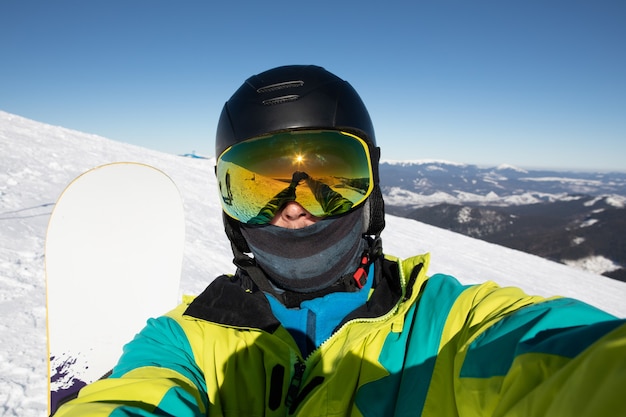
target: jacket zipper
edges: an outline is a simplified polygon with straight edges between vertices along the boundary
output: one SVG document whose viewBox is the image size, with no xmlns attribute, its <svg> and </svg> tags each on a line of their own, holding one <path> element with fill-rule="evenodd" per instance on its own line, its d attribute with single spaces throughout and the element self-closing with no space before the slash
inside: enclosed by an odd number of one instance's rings
<svg viewBox="0 0 626 417">
<path fill-rule="evenodd" d="M 347 322 L 333 334 L 323 342 L 305 358 L 303 362 L 297 354 L 294 366 L 294 375 L 290 382 L 285 400 L 285 404 L 292 415 L 299 403 L 294 403 L 296 400 L 301 401 L 298 396 L 306 368 L 306 364 L 313 355 L 317 354 L 322 350 L 323 346 L 330 342 L 331 339 L 335 338 L 347 328 L 353 324 L 360 323 L 375 323 L 384 321 L 396 314 L 400 308 L 406 301 L 402 296 L 395 306 L 386 314 L 382 316 L 374 318 L 359 318 L 351 320 Z M 406 288 L 406 279 L 400 267 L 400 279 L 402 287 Z"/>
<path fill-rule="evenodd" d="M 306 369 L 306 365 L 298 358 L 294 365 L 294 376 L 292 377 L 285 401 L 285 405 L 290 408 L 298 396 L 304 373 Z"/>
<path fill-rule="evenodd" d="M 305 362 L 309 360 L 313 355 L 322 350 L 323 346 L 327 344 L 331 339 L 335 338 L 347 328 L 352 325 L 358 323 L 375 323 L 385 321 L 390 317 L 396 314 L 400 308 L 400 306 L 406 302 L 402 297 L 390 311 L 385 315 L 373 318 L 358 318 L 348 321 L 335 332 L 328 338 L 324 341 L 313 351 L 305 358 Z M 405 286 L 405 279 L 404 275 L 401 270 L 400 275 L 401 285 Z"/>
</svg>

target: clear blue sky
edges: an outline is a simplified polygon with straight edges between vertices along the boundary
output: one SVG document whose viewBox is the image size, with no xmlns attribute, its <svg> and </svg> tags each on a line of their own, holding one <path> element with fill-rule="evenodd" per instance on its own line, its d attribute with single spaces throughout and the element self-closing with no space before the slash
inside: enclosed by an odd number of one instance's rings
<svg viewBox="0 0 626 417">
<path fill-rule="evenodd" d="M 528 168 L 543 167 L 626 171 L 626 0 L 458 0 L 354 1 L 124 0 L 0 0 L 0 110 L 41 121 L 167 152 L 212 155 L 217 120 L 223 104 L 248 76 L 279 65 L 312 63 L 323 66 L 352 83 L 369 107 L 385 159 L 439 159 L 483 165 L 506 163 Z"/>
</svg>

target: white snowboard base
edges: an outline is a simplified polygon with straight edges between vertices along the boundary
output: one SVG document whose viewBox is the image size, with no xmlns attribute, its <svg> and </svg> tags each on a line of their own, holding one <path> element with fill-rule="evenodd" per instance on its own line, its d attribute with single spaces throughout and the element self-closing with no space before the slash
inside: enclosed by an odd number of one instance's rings
<svg viewBox="0 0 626 417">
<path fill-rule="evenodd" d="M 115 365 L 122 352 L 122 348 L 144 325 L 148 318 L 160 316 L 177 304 L 184 245 L 184 211 L 179 191 L 170 178 L 162 172 L 150 166 L 136 163 L 115 163 L 92 169 L 72 181 L 61 195 L 51 215 L 46 238 L 45 255 L 50 397 L 49 412 L 55 412 L 59 399 L 78 391 L 83 386 L 100 378 Z"/>
</svg>

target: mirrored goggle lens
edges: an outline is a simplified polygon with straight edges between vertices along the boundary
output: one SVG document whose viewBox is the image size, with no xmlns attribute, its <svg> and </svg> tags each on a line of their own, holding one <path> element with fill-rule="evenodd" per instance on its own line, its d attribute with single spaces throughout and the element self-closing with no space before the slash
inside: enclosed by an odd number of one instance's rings
<svg viewBox="0 0 626 417">
<path fill-rule="evenodd" d="M 267 224 L 288 201 L 296 201 L 314 216 L 322 217 L 342 214 L 364 202 L 373 189 L 372 170 L 368 146 L 363 140 L 351 134 L 337 131 L 291 131 L 252 139 L 232 146 L 219 157 L 216 170 L 223 208 L 228 215 L 241 222 L 251 224 Z"/>
</svg>

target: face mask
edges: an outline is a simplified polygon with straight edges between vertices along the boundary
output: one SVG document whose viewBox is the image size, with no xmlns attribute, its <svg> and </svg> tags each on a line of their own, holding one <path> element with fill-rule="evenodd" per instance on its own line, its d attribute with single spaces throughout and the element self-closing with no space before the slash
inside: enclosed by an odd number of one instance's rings
<svg viewBox="0 0 626 417">
<path fill-rule="evenodd" d="M 364 227 L 362 207 L 345 215 L 321 220 L 310 226 L 299 229 L 290 229 L 269 225 L 258 227 L 242 225 L 241 231 L 258 265 L 276 285 L 284 289 L 297 292 L 313 292 L 329 287 L 346 274 L 355 272 L 367 243 L 362 236 Z"/>
</svg>

